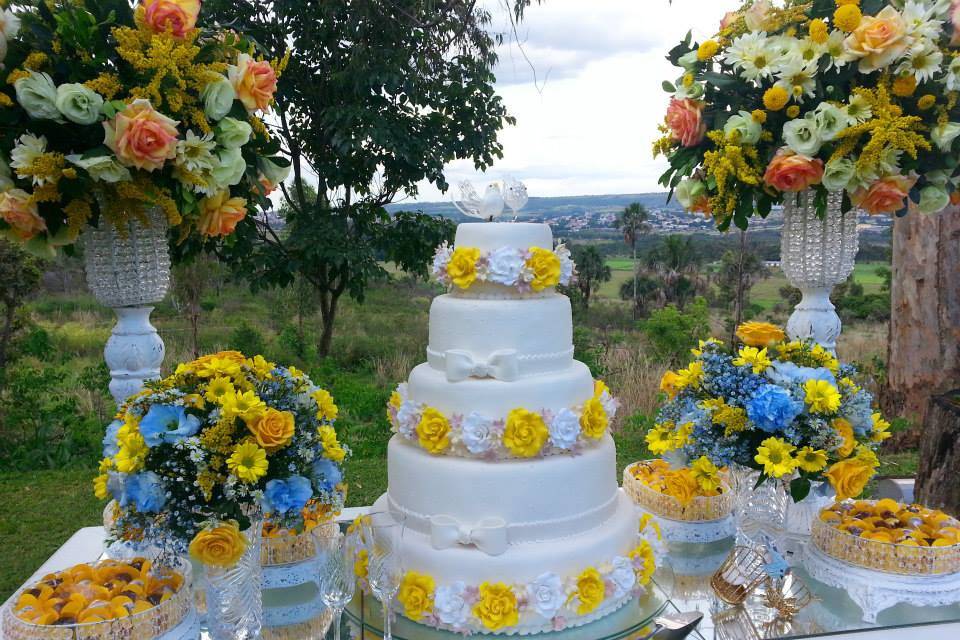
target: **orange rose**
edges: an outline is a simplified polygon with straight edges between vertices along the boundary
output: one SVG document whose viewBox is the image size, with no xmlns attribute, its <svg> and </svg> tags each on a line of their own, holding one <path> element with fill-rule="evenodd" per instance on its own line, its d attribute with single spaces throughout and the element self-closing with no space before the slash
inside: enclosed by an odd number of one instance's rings
<svg viewBox="0 0 960 640">
<path fill-rule="evenodd" d="M 795 153 L 784 147 L 778 151 L 767 167 L 763 177 L 765 183 L 783 192 L 798 192 L 806 189 L 813 185 L 820 183 L 823 175 L 823 161 Z"/>
<path fill-rule="evenodd" d="M 250 422 L 248 427 L 259 445 L 269 453 L 273 452 L 287 445 L 292 440 L 294 433 L 294 415 L 287 411 L 280 411 L 269 407 L 260 417 Z"/>
<path fill-rule="evenodd" d="M 679 142 L 684 147 L 694 147 L 702 141 L 706 132 L 706 124 L 701 116 L 706 103 L 688 98 L 684 99 L 671 98 L 667 111 L 665 121 L 671 132 L 673 139 Z"/>
<path fill-rule="evenodd" d="M 899 175 L 891 175 L 876 181 L 867 188 L 859 188 L 849 195 L 854 206 L 863 210 L 872 215 L 887 213 L 894 213 L 905 207 L 905 200 L 916 181 L 916 177 Z"/>
<path fill-rule="evenodd" d="M 200 0 L 143 0 L 141 4 L 145 9 L 144 24 L 153 31 L 159 33 L 170 32 L 175 38 L 182 39 L 191 30 L 195 28 L 200 8 Z"/>
<path fill-rule="evenodd" d="M 249 111 L 260 110 L 266 110 L 273 99 L 277 86 L 277 77 L 275 71 L 267 61 L 257 61 L 247 54 L 239 54 L 236 65 L 229 67 L 228 76 L 236 92 L 237 96 Z"/>
<path fill-rule="evenodd" d="M 20 189 L 12 189 L 0 194 L 0 217 L 10 225 L 12 235 L 22 240 L 29 240 L 39 233 L 48 229 L 43 218 L 39 216 L 37 206 L 28 193 Z"/>
<path fill-rule="evenodd" d="M 953 47 L 960 46 L 960 0 L 952 0 L 949 13 L 952 30 L 950 45 Z"/>
<path fill-rule="evenodd" d="M 204 198 L 199 204 L 201 213 L 198 225 L 199 232 L 206 237 L 227 236 L 234 232 L 237 223 L 246 216 L 246 200 L 239 197 L 229 197 L 229 190 L 224 190 L 215 195 Z"/>
<path fill-rule="evenodd" d="M 105 134 L 104 143 L 114 152 L 121 163 L 148 171 L 153 171 L 162 168 L 166 160 L 175 159 L 177 143 L 177 122 L 156 111 L 147 99 L 136 99 L 112 119 L 103 123 Z"/>
<path fill-rule="evenodd" d="M 904 53 L 910 43 L 906 35 L 907 25 L 901 14 L 893 7 L 888 5 L 875 16 L 864 16 L 857 28 L 853 30 L 844 42 L 845 50 L 850 54 L 860 59 L 859 68 L 860 73 L 869 73 L 887 66 Z"/>
</svg>

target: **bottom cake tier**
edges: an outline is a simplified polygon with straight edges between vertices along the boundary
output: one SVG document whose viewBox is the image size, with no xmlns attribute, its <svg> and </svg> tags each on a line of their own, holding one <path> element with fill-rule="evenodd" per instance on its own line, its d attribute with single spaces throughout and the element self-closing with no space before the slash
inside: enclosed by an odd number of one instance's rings
<svg viewBox="0 0 960 640">
<path fill-rule="evenodd" d="M 437 548 L 429 535 L 411 529 L 404 532 L 402 543 L 403 582 L 398 597 L 398 611 L 414 621 L 431 626 L 459 631 L 510 634 L 533 634 L 586 624 L 613 612 L 645 590 L 655 568 L 652 545 L 640 537 L 638 516 L 632 501 L 620 490 L 617 497 L 617 505 L 608 518 L 598 520 L 596 527 L 575 535 L 511 545 L 500 555 L 490 555 L 472 545 L 453 544 L 446 548 Z M 387 496 L 381 496 L 373 510 L 385 511 L 389 509 Z"/>
</svg>

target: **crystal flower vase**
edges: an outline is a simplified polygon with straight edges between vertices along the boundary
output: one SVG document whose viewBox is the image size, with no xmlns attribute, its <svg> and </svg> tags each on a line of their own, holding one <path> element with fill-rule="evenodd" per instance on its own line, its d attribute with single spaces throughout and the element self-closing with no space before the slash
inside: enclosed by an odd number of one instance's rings
<svg viewBox="0 0 960 640">
<path fill-rule="evenodd" d="M 261 550 L 262 520 L 251 520 L 251 526 L 241 534 L 246 538 L 246 550 L 235 565 L 225 568 L 204 564 L 204 584 L 206 595 L 206 612 L 209 635 L 212 640 L 251 640 L 260 637 L 263 625 Z"/>
</svg>

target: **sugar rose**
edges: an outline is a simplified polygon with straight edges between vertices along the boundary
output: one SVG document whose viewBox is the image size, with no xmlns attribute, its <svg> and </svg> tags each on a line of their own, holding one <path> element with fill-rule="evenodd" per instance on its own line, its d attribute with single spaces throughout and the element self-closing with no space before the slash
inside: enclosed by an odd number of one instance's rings
<svg viewBox="0 0 960 640">
<path fill-rule="evenodd" d="M 580 418 L 580 425 L 582 429 L 582 433 L 588 438 L 598 439 L 602 437 L 606 431 L 609 421 L 607 413 L 601 401 L 597 398 L 592 398 L 584 403 L 583 411 Z"/>
<path fill-rule="evenodd" d="M 233 86 L 237 96 L 249 111 L 266 110 L 270 105 L 277 87 L 277 77 L 273 68 L 267 61 L 257 61 L 247 54 L 239 54 L 236 65 L 229 66 L 228 77 Z"/>
<path fill-rule="evenodd" d="M 404 577 L 401 583 L 397 597 L 398 601 L 403 607 L 405 616 L 415 621 L 419 621 L 427 614 L 431 613 L 434 605 L 434 596 L 436 588 L 435 581 L 431 576 L 410 571 Z"/>
<path fill-rule="evenodd" d="M 798 192 L 806 189 L 813 185 L 820 183 L 823 175 L 823 161 L 795 153 L 783 147 L 777 153 L 767 167 L 763 177 L 764 183 L 783 192 Z"/>
<path fill-rule="evenodd" d="M 538 454 L 549 436 L 549 431 L 541 416 L 538 414 L 521 408 L 517 408 L 509 412 L 506 422 L 503 438 L 504 445 L 515 455 L 519 457 L 532 457 Z"/>
<path fill-rule="evenodd" d="M 888 5 L 875 16 L 864 16 L 859 24 L 845 40 L 844 45 L 846 53 L 860 59 L 859 68 L 860 73 L 870 73 L 889 65 L 906 51 L 910 42 L 907 36 L 907 25 L 901 14 L 893 7 Z"/>
<path fill-rule="evenodd" d="M 669 129 L 674 140 L 678 141 L 683 147 L 690 147 L 695 146 L 703 140 L 706 132 L 706 124 L 702 118 L 702 114 L 705 104 L 701 101 L 688 98 L 682 99 L 672 98 L 667 109 L 666 124 Z"/>
<path fill-rule="evenodd" d="M 145 9 L 144 16 L 144 24 L 151 30 L 158 33 L 170 32 L 176 38 L 181 39 L 185 37 L 189 31 L 195 28 L 201 4 L 200 0 L 143 0 L 142 5 Z"/>
<path fill-rule="evenodd" d="M 177 138 L 177 122 L 156 111 L 147 99 L 136 99 L 112 119 L 103 123 L 105 131 L 104 143 L 114 152 L 121 163 L 148 171 L 153 171 L 162 168 L 165 162 L 176 158 Z"/>
<path fill-rule="evenodd" d="M 248 423 L 248 428 L 254 436 L 258 444 L 268 452 L 273 452 L 285 446 L 292 440 L 294 433 L 294 415 L 287 411 L 279 411 L 269 407 L 260 417 Z"/>
<path fill-rule="evenodd" d="M 28 193 L 20 189 L 12 189 L 0 194 L 0 217 L 11 226 L 11 234 L 22 240 L 28 240 L 47 229 L 44 219 L 39 216 L 37 206 Z"/>
<path fill-rule="evenodd" d="M 465 248 L 461 247 L 454 250 L 446 267 L 447 274 L 455 286 L 465 289 L 470 287 L 476 279 L 477 275 L 476 270 L 476 265 L 480 255 L 480 250 L 476 248 Z"/>
<path fill-rule="evenodd" d="M 234 232 L 237 223 L 246 216 L 246 200 L 239 197 L 230 197 L 229 191 L 225 190 L 213 196 L 204 198 L 199 205 L 201 213 L 198 223 L 198 229 L 202 235 L 208 237 L 227 236 Z"/>
<path fill-rule="evenodd" d="M 859 188 L 849 195 L 854 206 L 863 210 L 872 215 L 897 212 L 905 206 L 905 202 L 910 190 L 916 182 L 916 178 L 900 175 L 891 175 L 876 181 L 867 188 Z"/>
<path fill-rule="evenodd" d="M 449 447 L 450 443 L 449 433 L 450 429 L 449 422 L 445 416 L 434 408 L 428 408 L 424 410 L 416 429 L 420 446 L 432 453 L 440 453 Z"/>
<path fill-rule="evenodd" d="M 530 256 L 526 263 L 528 269 L 532 272 L 534 277 L 530 284 L 533 291 L 540 291 L 555 286 L 559 283 L 561 266 L 559 259 L 552 251 L 538 247 L 530 247 Z"/>
<path fill-rule="evenodd" d="M 518 603 L 516 596 L 508 585 L 501 583 L 489 583 L 485 582 L 479 586 L 479 599 L 473 608 L 473 614 L 488 630 L 495 631 L 507 627 L 516 625 L 519 621 Z"/>
<path fill-rule="evenodd" d="M 192 558 L 204 564 L 222 568 L 228 568 L 237 564 L 246 549 L 247 543 L 236 522 L 231 521 L 199 531 L 189 545 L 189 553 Z"/>
<path fill-rule="evenodd" d="M 596 609 L 602 602 L 605 596 L 605 585 L 603 580 L 598 571 L 594 568 L 588 568 L 577 578 L 576 585 L 577 589 L 576 596 L 579 603 L 577 610 L 578 615 L 585 615 Z"/>
</svg>

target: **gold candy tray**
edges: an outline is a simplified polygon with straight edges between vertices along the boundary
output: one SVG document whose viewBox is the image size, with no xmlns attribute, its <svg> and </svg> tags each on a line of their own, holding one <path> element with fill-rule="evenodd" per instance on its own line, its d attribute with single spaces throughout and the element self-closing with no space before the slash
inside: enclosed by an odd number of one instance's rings
<svg viewBox="0 0 960 640">
<path fill-rule="evenodd" d="M 674 520 L 686 522 L 706 522 L 720 520 L 730 515 L 733 507 L 733 494 L 728 484 L 724 481 L 722 485 L 722 492 L 716 496 L 697 496 L 689 503 L 685 505 L 675 498 L 652 489 L 632 475 L 635 467 L 644 464 L 648 461 L 640 461 L 628 465 L 623 471 L 623 489 L 637 505 L 652 514 Z"/>
</svg>

